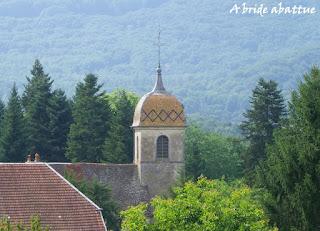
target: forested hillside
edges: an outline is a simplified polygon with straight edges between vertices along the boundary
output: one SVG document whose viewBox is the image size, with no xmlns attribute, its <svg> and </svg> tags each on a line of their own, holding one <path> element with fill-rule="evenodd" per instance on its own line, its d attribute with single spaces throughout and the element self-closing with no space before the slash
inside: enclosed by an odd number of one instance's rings
<svg viewBox="0 0 320 231">
<path fill-rule="evenodd" d="M 162 37 L 163 46 L 162 51 L 163 76 L 166 86 L 182 100 L 189 115 L 199 116 L 225 122 L 239 122 L 248 103 L 250 93 L 260 77 L 277 80 L 287 97 L 291 90 L 295 88 L 298 81 L 311 65 L 320 63 L 319 25 L 320 13 L 310 16 L 276 16 L 268 15 L 262 18 L 258 16 L 229 15 L 229 11 L 233 4 L 240 1 L 224 0 L 193 0 L 189 1 L 177 0 L 121 0 L 117 1 L 91 0 L 8 0 L 0 2 L 0 95 L 6 100 L 13 82 L 16 81 L 19 90 L 27 82 L 25 76 L 29 74 L 30 67 L 36 58 L 40 59 L 45 68 L 54 81 L 54 87 L 60 87 L 70 96 L 74 94 L 75 84 L 81 80 L 86 73 L 96 73 L 104 84 L 104 88 L 109 91 L 116 88 L 125 88 L 141 95 L 151 89 L 155 78 L 155 68 L 157 64 L 157 49 L 155 45 L 159 22 L 163 30 Z M 319 7 L 317 1 L 290 1 L 291 5 L 296 2 Z M 270 3 L 275 1 L 265 0 Z"/>
</svg>

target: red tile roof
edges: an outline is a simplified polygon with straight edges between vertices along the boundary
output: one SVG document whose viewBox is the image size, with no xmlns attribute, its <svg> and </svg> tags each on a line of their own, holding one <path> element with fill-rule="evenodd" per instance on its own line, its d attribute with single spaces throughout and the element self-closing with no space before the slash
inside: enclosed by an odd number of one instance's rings
<svg viewBox="0 0 320 231">
<path fill-rule="evenodd" d="M 9 216 L 12 223 L 22 222 L 28 224 L 31 216 L 36 215 L 40 216 L 41 222 L 44 226 L 48 225 L 51 230 L 57 230 L 70 231 L 68 230 L 99 231 L 106 230 L 104 222 L 101 213 L 101 209 L 79 191 L 67 181 L 51 167 L 45 163 L 13 163 L 15 164 L 0 163 L 0 217 Z"/>
</svg>

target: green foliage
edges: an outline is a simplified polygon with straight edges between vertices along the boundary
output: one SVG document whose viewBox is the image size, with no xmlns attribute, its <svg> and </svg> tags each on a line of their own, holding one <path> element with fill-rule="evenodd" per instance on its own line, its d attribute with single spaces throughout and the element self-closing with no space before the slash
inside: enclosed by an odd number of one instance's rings
<svg viewBox="0 0 320 231">
<path fill-rule="evenodd" d="M 71 103 L 67 99 L 63 91 L 61 90 L 56 90 L 52 92 L 52 96 L 50 99 L 49 117 L 50 119 L 49 125 L 50 135 L 50 152 L 47 157 L 47 161 L 57 161 L 59 162 L 66 161 L 65 152 L 66 151 L 67 135 L 69 131 L 70 125 L 72 121 L 71 108 Z"/>
<path fill-rule="evenodd" d="M 148 219 L 146 218 L 146 214 L 147 204 L 138 204 L 140 205 L 129 207 L 129 209 L 127 210 L 121 211 L 121 217 L 124 218 L 121 223 L 121 227 L 123 231 L 144 231 L 148 230 Z"/>
<path fill-rule="evenodd" d="M 16 225 L 12 224 L 10 220 L 6 218 L 1 219 L 0 222 L 0 231 L 47 231 L 51 230 L 48 228 L 50 227 L 42 228 L 41 222 L 39 216 L 32 216 L 30 220 L 30 224 L 27 228 L 26 226 L 28 226 L 20 223 Z"/>
<path fill-rule="evenodd" d="M 168 230 L 191 230 L 206 230 L 210 231 L 239 230 L 263 231 L 264 230 L 277 230 L 277 228 L 272 228 L 268 223 L 268 218 L 261 204 L 256 198 L 256 192 L 251 189 L 247 186 L 237 181 L 229 184 L 222 180 L 208 180 L 205 178 L 200 178 L 194 183 L 189 181 L 182 187 L 175 188 L 175 197 L 171 199 L 163 199 L 159 197 L 152 199 L 151 204 L 153 208 L 153 219 L 149 223 L 145 216 L 146 209 L 146 205 L 140 205 L 136 207 L 132 207 L 121 213 L 123 219 L 122 224 L 122 230 L 126 231 L 137 230 L 153 231 Z"/>
<path fill-rule="evenodd" d="M 0 102 L 0 126 L 1 128 L 1 124 L 4 118 L 5 109 L 5 105 L 3 101 L 1 99 Z M 0 129 L 0 135 L 1 137 L 1 132 L 2 132 Z"/>
<path fill-rule="evenodd" d="M 66 137 L 71 121 L 71 113 L 70 106 L 62 90 L 51 91 L 53 81 L 44 71 L 42 66 L 39 60 L 35 60 L 31 73 L 32 77 L 27 79 L 28 83 L 25 87 L 25 90 L 23 94 L 22 101 L 24 109 L 24 117 L 26 124 L 26 131 L 27 137 L 26 141 L 28 153 L 34 153 L 38 152 L 44 160 L 51 161 L 62 161 L 66 160 L 64 155 L 66 144 Z"/>
<path fill-rule="evenodd" d="M 134 110 L 138 97 L 132 93 L 121 90 L 106 94 L 100 90 L 102 86 L 97 84 L 98 78 L 91 74 L 86 76 L 84 82 L 77 85 L 77 91 L 73 102 L 67 99 L 64 92 L 60 89 L 52 91 L 51 86 L 53 82 L 44 71 L 40 61 L 36 60 L 31 71 L 32 78 L 27 78 L 28 82 L 21 101 L 15 86 L 11 93 L 7 109 L 0 101 L 0 161 L 19 162 L 24 160 L 27 153 L 40 153 L 43 160 L 50 161 L 67 161 L 66 154 L 71 161 L 106 162 L 126 163 L 132 162 L 133 138 L 131 127 Z"/>
<path fill-rule="evenodd" d="M 27 77 L 28 84 L 25 86 L 25 90 L 23 94 L 22 101 L 24 107 L 26 124 L 27 140 L 27 146 L 28 152 L 33 153 L 40 153 L 43 159 L 47 159 L 47 156 L 50 151 L 50 136 L 49 123 L 50 125 L 49 109 L 50 105 L 49 102 L 52 95 L 51 91 L 52 81 L 48 74 L 44 73 L 43 67 L 39 61 L 40 60 L 35 60 L 31 73 L 32 77 L 30 78 Z"/>
<path fill-rule="evenodd" d="M 253 171 L 258 164 L 266 159 L 266 145 L 271 144 L 273 140 L 273 130 L 280 125 L 281 120 L 285 114 L 285 106 L 281 91 L 277 87 L 277 83 L 273 81 L 265 81 L 264 79 L 260 79 L 255 89 L 250 100 L 251 108 L 247 110 L 244 116 L 246 120 L 242 122 L 241 126 L 240 126 L 245 137 L 249 142 L 249 149 L 244 157 L 245 169 L 249 182 Z"/>
<path fill-rule="evenodd" d="M 70 160 L 74 162 L 78 161 L 97 162 L 103 161 L 103 145 L 106 138 L 108 129 L 110 125 L 110 108 L 107 102 L 102 97 L 105 92 L 100 92 L 101 86 L 97 84 L 98 79 L 95 75 L 90 74 L 85 77 L 84 81 L 77 84 L 72 110 L 73 122 L 71 125 L 68 137 L 68 146 L 66 155 Z"/>
<path fill-rule="evenodd" d="M 311 71 L 304 76 L 304 81 L 299 84 L 298 90 L 293 92 L 291 101 L 288 121 L 286 125 L 275 132 L 275 142 L 268 149 L 266 162 L 257 170 L 258 174 L 258 185 L 267 189 L 273 197 L 276 205 L 268 205 L 273 216 L 273 220 L 278 224 L 281 230 L 307 231 L 312 231 L 319 230 L 320 224 L 319 214 L 320 206 L 320 201 L 319 197 L 320 193 L 320 154 L 319 156 L 320 145 L 320 70 L 314 66 Z"/>
<path fill-rule="evenodd" d="M 108 136 L 105 142 L 104 147 L 104 153 L 105 161 L 115 163 L 132 163 L 133 159 L 133 131 L 130 126 L 132 125 L 134 112 L 138 99 L 136 95 L 130 92 L 126 92 L 125 90 L 118 90 L 106 95 L 107 102 L 110 104 L 112 111 L 112 116 L 111 125 Z"/>
<path fill-rule="evenodd" d="M 185 150 L 186 172 L 186 176 L 190 178 L 197 179 L 201 175 L 211 178 L 218 178 L 225 177 L 229 179 L 233 179 L 241 176 L 243 170 L 241 156 L 245 149 L 245 145 L 237 138 L 227 137 L 215 133 L 205 132 L 193 124 L 186 129 L 185 138 Z"/>
<path fill-rule="evenodd" d="M 24 161 L 27 153 L 26 150 L 26 139 L 25 126 L 20 97 L 19 97 L 16 86 L 15 84 L 11 90 L 11 94 L 9 99 L 8 104 L 4 113 L 4 118 L 1 124 L 0 149 L 0 156 L 1 161 L 8 162 L 20 162 Z"/>
<path fill-rule="evenodd" d="M 111 195 L 111 190 L 105 185 L 101 183 L 96 179 L 93 179 L 89 181 L 84 179 L 73 171 L 65 171 L 65 178 L 95 203 L 102 209 L 102 214 L 106 222 L 108 229 L 115 230 L 119 230 L 119 225 L 120 219 L 118 213 L 118 208 L 114 201 L 112 200 Z"/>
</svg>

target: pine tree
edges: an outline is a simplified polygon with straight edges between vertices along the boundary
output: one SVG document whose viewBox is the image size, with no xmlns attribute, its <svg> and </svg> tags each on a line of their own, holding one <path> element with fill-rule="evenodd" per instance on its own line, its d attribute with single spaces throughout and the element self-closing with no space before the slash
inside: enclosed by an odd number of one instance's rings
<svg viewBox="0 0 320 231">
<path fill-rule="evenodd" d="M 32 78 L 27 78 L 28 83 L 25 88 L 22 99 L 23 104 L 25 112 L 27 137 L 27 148 L 30 153 L 38 152 L 43 159 L 47 159 L 51 150 L 50 149 L 50 140 L 51 136 L 49 127 L 50 121 L 49 111 L 50 103 L 50 99 L 52 95 L 51 91 L 52 81 L 48 74 L 45 74 L 42 66 L 38 59 L 36 60 L 31 71 Z"/>
<path fill-rule="evenodd" d="M 5 105 L 3 101 L 1 99 L 0 101 L 0 123 L 1 123 L 4 117 L 5 107 Z"/>
<path fill-rule="evenodd" d="M 20 98 L 18 95 L 16 86 L 14 85 L 11 91 L 11 93 L 6 110 L 5 109 L 4 118 L 1 127 L 2 133 L 0 139 L 0 156 L 2 161 L 13 162 L 20 162 L 24 161 L 27 154 L 26 149 L 26 145 L 25 126 Z"/>
<path fill-rule="evenodd" d="M 277 83 L 271 80 L 267 81 L 260 79 L 257 86 L 253 91 L 253 94 L 250 101 L 251 107 L 244 115 L 245 119 L 240 126 L 241 129 L 246 138 L 249 142 L 249 147 L 244 159 L 245 168 L 248 178 L 252 177 L 251 175 L 254 168 L 266 158 L 266 145 L 272 143 L 273 139 L 273 130 L 279 126 L 280 122 L 284 117 L 286 113 L 285 108 L 284 100 L 282 96 L 281 91 L 277 89 Z"/>
<path fill-rule="evenodd" d="M 138 100 L 137 96 L 124 90 L 118 90 L 107 96 L 108 101 L 111 106 L 112 112 L 112 120 L 111 125 L 104 147 L 105 161 L 115 163 L 131 163 L 133 160 L 133 132 L 131 128 L 135 107 Z"/>
<path fill-rule="evenodd" d="M 50 120 L 49 127 L 51 137 L 50 140 L 50 151 L 47 156 L 47 161 L 66 161 L 65 153 L 66 149 L 67 137 L 72 119 L 70 102 L 67 99 L 63 91 L 59 89 L 54 91 L 50 99 L 49 116 Z"/>
<path fill-rule="evenodd" d="M 5 111 L 5 105 L 3 101 L 1 99 L 0 102 L 0 128 L 1 126 L 1 124 L 3 120 Z M 0 137 L 2 133 L 2 132 L 1 128 L 0 130 Z"/>
<path fill-rule="evenodd" d="M 304 82 L 300 84 L 297 91 L 293 92 L 290 106 L 288 122 L 285 126 L 279 129 L 275 134 L 275 143 L 268 148 L 268 157 L 264 165 L 258 169 L 258 182 L 261 187 L 266 187 L 273 197 L 275 203 L 268 205 L 272 210 L 273 218 L 278 224 L 282 230 L 314 231 L 319 230 L 320 224 L 320 219 L 319 215 L 320 207 L 320 151 L 320 70 L 314 66 L 310 73 L 304 76 Z"/>
<path fill-rule="evenodd" d="M 67 145 L 67 157 L 74 162 L 80 161 L 95 162 L 101 162 L 103 159 L 103 145 L 107 135 L 109 125 L 110 109 L 108 104 L 102 97 L 104 93 L 100 91 L 101 85 L 97 85 L 97 77 L 92 74 L 90 74 L 85 77 L 84 82 L 80 82 L 77 86 L 72 110 L 73 122 L 71 125 Z"/>
</svg>

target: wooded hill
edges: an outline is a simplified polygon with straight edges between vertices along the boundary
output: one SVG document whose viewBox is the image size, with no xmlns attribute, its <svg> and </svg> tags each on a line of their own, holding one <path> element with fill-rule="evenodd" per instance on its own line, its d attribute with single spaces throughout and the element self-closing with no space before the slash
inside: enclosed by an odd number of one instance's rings
<svg viewBox="0 0 320 231">
<path fill-rule="evenodd" d="M 77 1 L 69 0 L 58 1 L 38 0 L 8 0 L 0 2 L 0 92 L 3 99 L 7 99 L 13 82 L 16 81 L 18 89 L 22 89 L 22 85 L 27 83 L 25 77 L 35 59 L 39 58 L 52 78 L 55 86 L 63 89 L 69 97 L 74 94 L 74 86 L 88 73 L 95 73 L 104 84 L 103 88 L 109 91 L 116 88 L 125 88 L 141 95 L 151 90 L 155 77 L 155 68 L 157 64 L 157 51 L 156 44 L 159 22 L 163 28 L 162 39 L 163 44 L 162 53 L 163 75 L 167 89 L 175 93 L 184 104 L 189 115 L 227 122 L 239 122 L 242 118 L 242 113 L 248 105 L 248 96 L 260 77 L 277 80 L 287 99 L 291 90 L 296 88 L 296 83 L 312 64 L 319 64 L 320 57 L 319 32 L 318 23 L 320 14 L 305 16 L 283 16 L 267 15 L 263 17 L 246 15 L 230 15 L 229 11 L 235 2 L 231 0 L 220 1 L 216 0 L 187 1 L 175 0 L 125 0 L 113 1 L 95 0 L 89 1 L 81 0 Z M 318 6 L 317 1 L 290 1 L 290 4 L 300 3 L 309 6 Z M 266 0 L 266 4 L 275 3 Z M 253 3 L 257 1 L 246 1 Z"/>
</svg>

